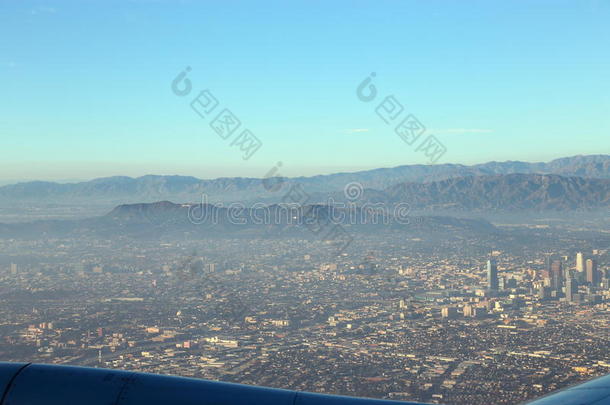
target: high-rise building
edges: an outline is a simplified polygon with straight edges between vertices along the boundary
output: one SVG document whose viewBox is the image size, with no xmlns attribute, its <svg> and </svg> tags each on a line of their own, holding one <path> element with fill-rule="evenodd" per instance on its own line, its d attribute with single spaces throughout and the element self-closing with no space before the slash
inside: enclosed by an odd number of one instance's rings
<svg viewBox="0 0 610 405">
<path fill-rule="evenodd" d="M 441 314 L 442 318 L 453 319 L 457 318 L 458 312 L 457 308 L 455 307 L 445 307 L 441 309 Z"/>
<path fill-rule="evenodd" d="M 563 283 L 562 282 L 563 277 L 562 274 L 562 260 L 552 260 L 550 264 L 549 275 L 551 282 L 551 287 L 555 290 L 559 290 L 560 292 Z"/>
<path fill-rule="evenodd" d="M 575 300 L 575 295 L 578 291 L 577 283 L 575 279 L 571 276 L 566 279 L 565 290 L 565 296 L 567 301 L 572 302 Z"/>
<path fill-rule="evenodd" d="M 497 268 L 497 264 L 495 259 L 492 258 L 487 261 L 487 279 L 488 289 L 493 290 L 497 290 L 499 285 Z"/>
<path fill-rule="evenodd" d="M 595 286 L 599 284 L 599 275 L 597 265 L 597 261 L 594 259 L 588 259 L 587 258 L 585 268 L 586 266 L 586 282 L 590 284 Z"/>
<path fill-rule="evenodd" d="M 584 257 L 582 252 L 578 252 L 576 255 L 576 270 L 580 272 L 582 272 L 585 270 L 585 266 Z"/>
<path fill-rule="evenodd" d="M 13 263 L 12 263 L 10 265 L 10 271 L 12 275 L 18 274 L 17 273 L 17 264 Z"/>
<path fill-rule="evenodd" d="M 538 292 L 537 290 L 538 298 L 541 300 L 546 300 L 550 295 L 550 289 L 542 284 L 538 286 Z"/>
</svg>

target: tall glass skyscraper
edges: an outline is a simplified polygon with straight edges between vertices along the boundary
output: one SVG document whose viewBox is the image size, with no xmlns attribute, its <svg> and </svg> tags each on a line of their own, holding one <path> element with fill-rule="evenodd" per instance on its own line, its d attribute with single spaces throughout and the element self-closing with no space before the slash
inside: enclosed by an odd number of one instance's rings
<svg viewBox="0 0 610 405">
<path fill-rule="evenodd" d="M 488 289 L 493 290 L 497 290 L 498 288 L 498 279 L 497 264 L 495 259 L 492 258 L 487 261 L 487 275 Z"/>
</svg>

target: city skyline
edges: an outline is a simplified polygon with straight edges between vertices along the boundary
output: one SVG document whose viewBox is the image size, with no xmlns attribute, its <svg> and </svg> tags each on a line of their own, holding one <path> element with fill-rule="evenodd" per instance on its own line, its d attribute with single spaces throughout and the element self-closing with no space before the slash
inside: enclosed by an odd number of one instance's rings
<svg viewBox="0 0 610 405">
<path fill-rule="evenodd" d="M 195 238 L 159 241 L 144 239 L 97 239 L 92 235 L 46 240 L 0 239 L 0 246 L 15 263 L 0 262 L 2 311 L 6 321 L 0 353 L 3 359 L 131 370 L 328 393 L 437 403 L 484 404 L 513 404 L 609 372 L 607 307 L 610 299 L 610 251 L 599 233 L 586 236 L 569 227 L 557 232 L 534 227 L 506 228 L 504 236 L 459 230 L 451 225 L 423 237 L 418 231 L 398 239 L 394 233 L 377 232 L 360 236 L 344 255 L 332 254 L 327 244 L 314 238 L 245 239 Z M 585 272 L 577 271 L 577 256 L 601 261 L 599 281 L 588 283 Z M 485 251 L 493 253 L 500 282 L 496 289 L 489 290 Z M 565 265 L 565 288 L 554 283 L 548 259 Z M 465 246 L 460 240 L 466 237 L 473 242 Z"/>
</svg>

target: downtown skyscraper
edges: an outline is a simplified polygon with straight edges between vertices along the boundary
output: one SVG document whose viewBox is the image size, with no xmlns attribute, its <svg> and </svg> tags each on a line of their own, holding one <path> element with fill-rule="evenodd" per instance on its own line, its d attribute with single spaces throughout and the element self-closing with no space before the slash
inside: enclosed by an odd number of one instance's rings
<svg viewBox="0 0 610 405">
<path fill-rule="evenodd" d="M 499 281 L 498 280 L 497 263 L 494 258 L 490 258 L 487 262 L 487 286 L 489 290 L 498 290 Z"/>
</svg>

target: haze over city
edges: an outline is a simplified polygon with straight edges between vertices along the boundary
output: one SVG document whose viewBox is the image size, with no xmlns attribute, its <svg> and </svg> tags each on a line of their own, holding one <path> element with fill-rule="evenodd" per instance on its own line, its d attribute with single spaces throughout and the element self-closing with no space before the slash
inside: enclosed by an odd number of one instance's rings
<svg viewBox="0 0 610 405">
<path fill-rule="evenodd" d="M 247 405 L 351 405 L 354 397 L 428 404 L 574 404 L 606 404 L 610 374 L 610 118 L 610 3 L 606 1 L 291 1 L 98 0 L 45 2 L 0 0 L 0 264 L 0 404 L 74 403 Z"/>
</svg>

